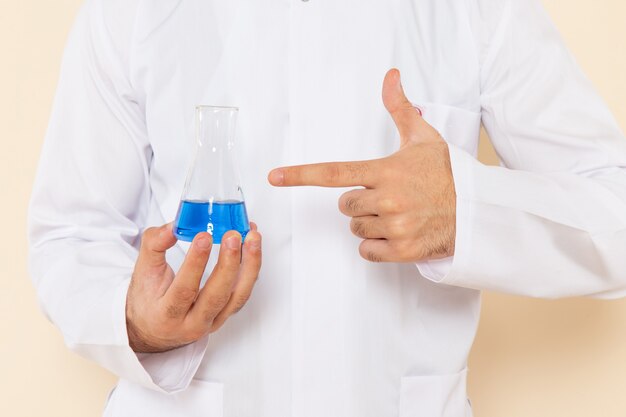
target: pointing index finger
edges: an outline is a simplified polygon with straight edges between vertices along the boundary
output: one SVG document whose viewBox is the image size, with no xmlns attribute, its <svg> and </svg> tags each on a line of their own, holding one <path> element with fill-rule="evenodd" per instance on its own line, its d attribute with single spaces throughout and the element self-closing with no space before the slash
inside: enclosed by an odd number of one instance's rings
<svg viewBox="0 0 626 417">
<path fill-rule="evenodd" d="M 350 187 L 363 186 L 367 188 L 373 188 L 375 181 L 374 167 L 375 161 L 355 161 L 353 162 L 332 162 L 293 166 L 278 168 L 271 171 L 268 177 L 270 184 L 277 186 L 308 186 L 331 187 Z"/>
</svg>

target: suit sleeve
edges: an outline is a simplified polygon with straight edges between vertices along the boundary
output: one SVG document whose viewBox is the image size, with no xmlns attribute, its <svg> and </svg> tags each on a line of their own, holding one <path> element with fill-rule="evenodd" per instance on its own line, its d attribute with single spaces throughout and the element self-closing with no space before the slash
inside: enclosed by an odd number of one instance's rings
<svg viewBox="0 0 626 417">
<path fill-rule="evenodd" d="M 132 26 L 124 23 L 134 21 L 135 1 L 126 2 L 118 9 L 126 10 L 108 23 L 104 18 L 113 11 L 115 2 L 88 1 L 81 10 L 67 44 L 51 118 L 43 148 L 29 211 L 30 269 L 41 307 L 47 316 L 62 332 L 65 342 L 73 351 L 99 364 L 122 378 L 162 392 L 177 391 L 186 388 L 201 362 L 207 343 L 206 339 L 167 353 L 137 355 L 130 349 L 126 330 L 125 307 L 127 291 L 136 258 L 141 234 L 144 229 L 151 195 L 149 183 L 151 152 L 140 101 L 136 98 L 128 76 L 128 52 L 114 40 L 122 39 L 127 43 L 132 37 Z"/>
<path fill-rule="evenodd" d="M 472 7 L 473 21 L 481 64 L 481 93 L 482 121 L 501 160 L 501 167 L 484 166 L 460 148 L 449 146 L 457 194 L 457 235 L 454 258 L 435 263 L 425 271 L 428 278 L 447 284 L 530 296 L 552 298 L 584 295 L 602 298 L 616 298 L 626 293 L 626 139 L 609 111 L 564 45 L 553 24 L 537 0 L 477 0 Z"/>
</svg>

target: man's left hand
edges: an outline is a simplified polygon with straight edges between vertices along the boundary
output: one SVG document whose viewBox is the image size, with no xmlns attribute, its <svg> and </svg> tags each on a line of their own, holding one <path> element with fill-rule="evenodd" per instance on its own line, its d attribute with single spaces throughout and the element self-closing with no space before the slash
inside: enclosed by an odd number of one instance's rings
<svg viewBox="0 0 626 417">
<path fill-rule="evenodd" d="M 447 144 L 436 130 L 426 122 L 405 96 L 400 80 L 399 70 L 392 69 L 387 73 L 383 85 L 383 102 L 397 126 L 401 140 L 400 149 L 389 157 L 367 161 L 323 163 L 279 168 L 270 172 L 269 180 L 272 185 L 279 186 L 364 187 L 346 192 L 339 200 L 339 210 L 351 218 L 351 231 L 363 240 L 359 249 L 361 256 L 373 262 L 414 262 L 451 256 L 454 252 L 456 216 L 456 196 Z"/>
</svg>

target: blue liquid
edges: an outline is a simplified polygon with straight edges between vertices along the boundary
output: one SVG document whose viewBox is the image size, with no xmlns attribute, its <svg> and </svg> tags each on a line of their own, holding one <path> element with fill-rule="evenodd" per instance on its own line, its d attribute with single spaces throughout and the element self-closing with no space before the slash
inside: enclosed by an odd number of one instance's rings
<svg viewBox="0 0 626 417">
<path fill-rule="evenodd" d="M 250 229 L 245 204 L 244 202 L 237 202 L 231 201 L 208 203 L 210 202 L 186 201 L 182 200 L 180 204 L 173 231 L 177 239 L 189 242 L 200 232 L 208 232 L 213 234 L 213 244 L 220 244 L 223 236 L 228 230 L 235 230 L 239 232 L 244 240 Z"/>
</svg>

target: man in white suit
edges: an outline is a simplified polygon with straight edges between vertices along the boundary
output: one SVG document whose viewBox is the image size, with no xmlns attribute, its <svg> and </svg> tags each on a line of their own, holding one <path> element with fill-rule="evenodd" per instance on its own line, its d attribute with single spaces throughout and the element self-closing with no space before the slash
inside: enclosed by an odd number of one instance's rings
<svg viewBox="0 0 626 417">
<path fill-rule="evenodd" d="M 620 297 L 626 289 L 624 246 L 626 239 L 626 140 L 609 112 L 573 60 L 540 5 L 535 0 L 397 0 L 381 2 L 279 0 L 272 2 L 197 0 L 87 0 L 70 37 L 30 210 L 31 268 L 45 314 L 61 329 L 70 348 L 121 376 L 104 412 L 106 416 L 305 417 L 400 416 L 451 417 L 472 415 L 465 389 L 467 357 L 479 317 L 480 289 L 542 297 L 575 296 Z M 192 119 L 195 104 L 239 106 L 238 143 L 242 181 L 250 214 L 263 232 L 263 270 L 256 282 L 261 262 L 261 236 L 255 225 L 244 241 L 233 231 L 211 258 L 211 236 L 201 232 L 189 247 L 175 241 L 169 223 L 174 217 L 193 150 Z M 485 167 L 475 159 L 481 121 L 487 129 L 504 167 Z"/>
</svg>

